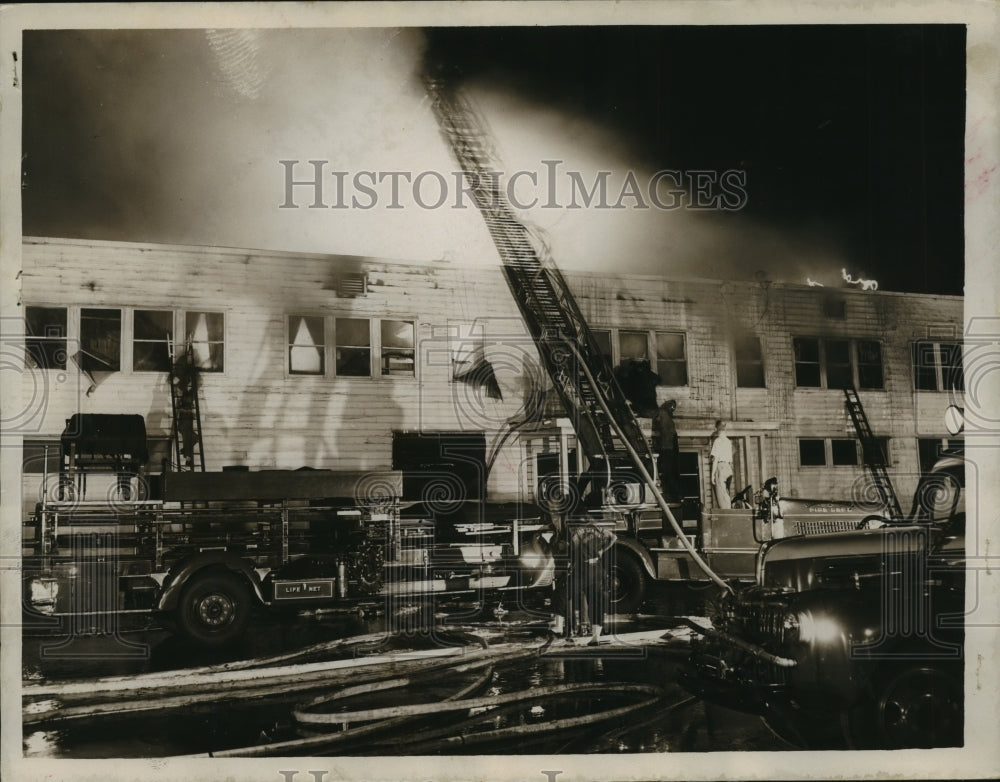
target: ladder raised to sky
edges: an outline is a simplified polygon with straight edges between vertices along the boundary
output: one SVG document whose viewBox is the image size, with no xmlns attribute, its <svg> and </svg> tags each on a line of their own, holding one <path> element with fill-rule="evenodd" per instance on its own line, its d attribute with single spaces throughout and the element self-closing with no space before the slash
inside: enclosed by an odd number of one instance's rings
<svg viewBox="0 0 1000 782">
<path fill-rule="evenodd" d="M 172 440 L 174 452 L 174 463 L 176 471 L 205 471 L 205 462 L 202 440 L 199 395 L 199 370 L 194 361 L 191 343 L 180 356 L 171 355 L 169 379 L 172 408 Z"/>
<path fill-rule="evenodd" d="M 883 503 L 888 510 L 892 520 L 902 519 L 901 507 L 887 472 L 886 454 L 879 440 L 873 433 L 857 391 L 852 388 L 844 388 L 846 405 L 862 448 L 862 459 L 870 474 L 874 485 Z"/>
<path fill-rule="evenodd" d="M 626 468 L 633 464 L 604 407 L 633 449 L 640 455 L 650 474 L 654 474 L 652 455 L 631 406 L 613 374 L 612 366 L 600 349 L 564 279 L 548 255 L 543 242 L 514 215 L 501 188 L 487 137 L 471 106 L 448 82 L 427 76 L 426 87 L 438 125 L 465 176 L 470 193 L 481 213 L 501 259 L 504 276 L 539 352 L 543 364 L 571 420 L 579 442 L 594 468 L 593 457 L 604 458 L 611 469 Z M 567 347 L 567 342 L 575 346 L 575 351 Z"/>
</svg>

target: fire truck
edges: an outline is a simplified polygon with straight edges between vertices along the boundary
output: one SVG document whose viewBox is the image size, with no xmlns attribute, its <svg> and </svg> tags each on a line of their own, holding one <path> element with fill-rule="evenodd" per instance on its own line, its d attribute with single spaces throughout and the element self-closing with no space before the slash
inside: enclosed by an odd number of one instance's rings
<svg viewBox="0 0 1000 782">
<path fill-rule="evenodd" d="M 63 466 L 54 500 L 43 497 L 26 528 L 25 599 L 29 627 L 55 626 L 59 619 L 72 618 L 74 628 L 101 630 L 110 615 L 153 611 L 164 624 L 199 644 L 214 646 L 233 642 L 242 635 L 256 607 L 278 610 L 331 606 L 357 610 L 378 600 L 404 602 L 429 595 L 478 595 L 541 587 L 551 583 L 555 566 L 541 535 L 542 521 L 539 516 L 519 518 L 510 508 L 501 524 L 482 514 L 472 522 L 451 524 L 447 531 L 430 513 L 403 513 L 415 503 L 401 503 L 404 485 L 402 471 L 267 470 L 263 471 L 167 471 L 154 482 L 125 471 L 116 472 L 117 485 L 108 501 L 87 501 L 85 463 L 110 462 L 121 471 L 134 461 L 135 453 L 120 453 L 130 443 L 144 449 L 145 434 L 141 416 L 83 415 L 70 420 L 63 438 Z"/>
<path fill-rule="evenodd" d="M 691 691 L 738 709 L 762 715 L 774 731 L 799 747 L 871 749 L 927 748 L 962 745 L 964 717 L 964 629 L 966 556 L 965 537 L 965 457 L 962 450 L 945 452 L 919 482 L 910 513 L 903 519 L 867 523 L 863 529 L 832 535 L 786 538 L 761 546 L 755 582 L 718 602 L 710 626 L 692 625 L 697 634 L 685 682 Z"/>
</svg>

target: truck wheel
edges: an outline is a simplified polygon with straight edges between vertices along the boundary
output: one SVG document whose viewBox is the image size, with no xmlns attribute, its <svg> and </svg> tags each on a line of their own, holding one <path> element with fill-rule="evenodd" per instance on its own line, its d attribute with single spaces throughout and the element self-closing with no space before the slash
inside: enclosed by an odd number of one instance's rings
<svg viewBox="0 0 1000 782">
<path fill-rule="evenodd" d="M 890 677 L 876 690 L 874 699 L 858 706 L 848 713 L 845 727 L 849 732 L 848 739 L 852 749 L 887 749 L 932 748 L 961 746 L 963 738 L 963 692 L 961 684 L 945 671 L 933 666 L 911 666 Z"/>
<path fill-rule="evenodd" d="M 611 573 L 611 607 L 614 613 L 628 614 L 637 612 L 643 601 L 646 587 L 646 578 L 641 565 L 633 556 L 619 552 L 615 552 Z"/>
<path fill-rule="evenodd" d="M 234 573 L 212 570 L 194 576 L 184 589 L 175 613 L 176 623 L 181 633 L 194 642 L 206 646 L 222 646 L 238 640 L 242 635 L 250 618 L 251 602 L 250 590 L 242 579 Z"/>
</svg>

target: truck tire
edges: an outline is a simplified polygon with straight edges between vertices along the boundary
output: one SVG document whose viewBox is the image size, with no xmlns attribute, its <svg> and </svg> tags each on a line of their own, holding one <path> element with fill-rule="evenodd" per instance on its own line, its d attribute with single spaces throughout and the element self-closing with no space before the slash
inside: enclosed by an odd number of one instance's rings
<svg viewBox="0 0 1000 782">
<path fill-rule="evenodd" d="M 930 665 L 912 665 L 884 678 L 884 683 L 874 689 L 874 696 L 845 714 L 844 730 L 851 749 L 913 749 L 961 746 L 963 738 L 963 694 L 962 684 L 941 667 Z"/>
<path fill-rule="evenodd" d="M 635 557 L 616 549 L 611 569 L 610 604 L 613 613 L 620 614 L 629 614 L 637 612 L 643 601 L 646 588 L 646 577 L 642 567 Z"/>
<path fill-rule="evenodd" d="M 250 617 L 252 602 L 250 590 L 242 578 L 234 573 L 213 569 L 194 575 L 183 590 L 174 614 L 178 629 L 183 636 L 202 646 L 220 647 L 235 642 L 243 635 Z"/>
</svg>

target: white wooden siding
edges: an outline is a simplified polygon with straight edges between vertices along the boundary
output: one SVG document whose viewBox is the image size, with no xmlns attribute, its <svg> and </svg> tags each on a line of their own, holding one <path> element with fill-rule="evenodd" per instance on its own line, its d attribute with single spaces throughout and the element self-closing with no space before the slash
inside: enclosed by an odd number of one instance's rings
<svg viewBox="0 0 1000 782">
<path fill-rule="evenodd" d="M 225 372 L 202 374 L 203 435 L 208 469 L 234 464 L 262 467 L 372 468 L 390 465 L 393 430 L 487 429 L 487 443 L 524 402 L 513 356 L 537 365 L 537 355 L 523 331 L 519 314 L 498 267 L 469 269 L 443 262 L 430 266 L 359 257 L 57 239 L 25 239 L 23 250 L 23 303 L 70 307 L 70 336 L 81 307 L 115 307 L 123 309 L 123 355 L 131 352 L 132 309 L 223 311 L 226 316 Z M 658 390 L 660 399 L 676 398 L 678 427 L 708 437 L 715 419 L 780 425 L 764 439 L 765 460 L 789 496 L 845 498 L 861 468 L 799 468 L 798 437 L 853 437 L 841 390 L 795 388 L 792 339 L 796 336 L 876 339 L 882 343 L 885 390 L 860 394 L 876 434 L 892 438 L 893 470 L 902 475 L 899 487 L 905 503 L 918 469 L 916 437 L 943 435 L 942 417 L 948 394 L 912 391 L 910 342 L 927 337 L 961 339 L 962 298 L 836 290 L 846 303 L 846 320 L 824 317 L 821 300 L 832 291 L 791 285 L 570 273 L 565 275 L 592 327 L 684 332 L 686 338 L 688 386 Z M 335 378 L 329 352 L 326 377 L 287 374 L 287 315 L 320 314 L 330 320 L 337 317 L 408 320 L 415 324 L 416 377 L 383 377 L 373 360 L 373 378 Z M 44 408 L 38 435 L 57 436 L 74 412 L 136 412 L 144 415 L 150 435 L 164 435 L 170 430 L 170 405 L 165 373 L 130 372 L 131 355 L 124 355 L 123 371 L 105 378 L 89 397 L 88 382 L 73 369 L 43 371 Z M 484 318 L 506 333 L 499 357 L 506 370 L 504 402 L 479 401 L 464 384 L 452 383 L 448 326 Z M 767 389 L 736 389 L 732 334 L 751 331 L 761 338 Z M 513 499 L 520 493 L 521 455 L 515 439 L 499 461 L 489 488 L 496 499 Z M 341 299 L 334 292 L 340 273 L 367 273 L 368 295 Z M 26 372 L 25 393 L 40 377 Z"/>
</svg>

